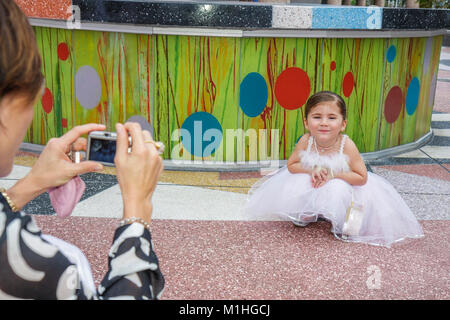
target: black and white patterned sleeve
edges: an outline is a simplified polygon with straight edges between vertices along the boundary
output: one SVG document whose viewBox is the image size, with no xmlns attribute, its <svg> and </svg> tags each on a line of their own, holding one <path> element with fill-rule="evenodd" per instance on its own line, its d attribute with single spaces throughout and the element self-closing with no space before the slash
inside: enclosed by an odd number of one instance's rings
<svg viewBox="0 0 450 320">
<path fill-rule="evenodd" d="M 150 233 L 143 225 L 136 223 L 123 226 L 116 230 L 113 243 L 109 255 L 109 269 L 98 290 L 95 289 L 87 260 L 78 248 L 59 239 L 47 235 L 43 235 L 32 217 L 21 212 L 13 213 L 0 193 L 0 299 L 160 299 L 164 286 L 164 278 L 159 268 L 158 260 L 153 250 Z"/>
<path fill-rule="evenodd" d="M 164 286 L 164 278 L 160 270 L 158 260 L 153 248 L 150 232 L 141 223 L 133 223 L 118 228 L 115 233 L 114 237 L 114 241 L 109 253 L 109 269 L 98 289 L 99 299 L 160 299 Z"/>
</svg>

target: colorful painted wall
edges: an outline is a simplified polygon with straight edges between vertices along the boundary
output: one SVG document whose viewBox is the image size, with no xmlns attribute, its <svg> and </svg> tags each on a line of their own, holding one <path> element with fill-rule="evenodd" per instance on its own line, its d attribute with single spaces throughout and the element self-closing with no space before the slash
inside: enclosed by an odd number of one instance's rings
<svg viewBox="0 0 450 320">
<path fill-rule="evenodd" d="M 27 135 L 27 142 L 45 144 L 50 138 L 61 135 L 75 125 L 91 122 L 105 123 L 111 131 L 117 121 L 135 120 L 153 132 L 154 138 L 166 144 L 164 159 L 200 159 L 222 161 L 263 160 L 273 147 L 280 159 L 288 159 L 298 139 L 305 131 L 303 126 L 304 104 L 309 96 L 320 90 L 331 90 L 343 96 L 348 106 L 348 123 L 346 133 L 355 141 L 361 152 L 371 152 L 415 141 L 429 132 L 435 89 L 442 36 L 423 38 L 350 39 L 330 38 L 242 38 L 152 35 L 144 35 L 34 27 L 42 57 L 47 89 L 37 106 L 32 126 Z M 235 138 L 240 134 L 247 134 L 248 138 L 240 144 Z M 271 129 L 278 130 L 278 136 Z"/>
</svg>

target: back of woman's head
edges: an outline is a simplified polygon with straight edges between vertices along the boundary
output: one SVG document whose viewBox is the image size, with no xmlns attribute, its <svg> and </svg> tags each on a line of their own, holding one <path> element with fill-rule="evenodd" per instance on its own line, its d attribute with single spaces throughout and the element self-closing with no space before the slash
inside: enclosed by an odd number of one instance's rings
<svg viewBox="0 0 450 320">
<path fill-rule="evenodd" d="M 305 119 L 314 107 L 320 103 L 325 102 L 331 102 L 329 101 L 335 102 L 338 107 L 339 108 L 344 120 L 346 119 L 347 112 L 345 102 L 342 97 L 335 93 L 330 91 L 320 91 L 311 96 L 306 103 L 305 108 Z"/>
<path fill-rule="evenodd" d="M 34 101 L 41 89 L 43 81 L 43 76 L 41 70 L 41 60 L 35 39 L 34 32 L 25 15 L 17 5 L 14 0 L 0 0 L 0 101 L 8 94 L 16 94 L 22 96 L 30 103 Z"/>
</svg>

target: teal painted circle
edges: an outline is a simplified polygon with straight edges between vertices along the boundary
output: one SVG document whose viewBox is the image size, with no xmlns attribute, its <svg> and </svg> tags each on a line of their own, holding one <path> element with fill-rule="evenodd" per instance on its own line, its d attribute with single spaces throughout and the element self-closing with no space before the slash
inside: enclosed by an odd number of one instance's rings
<svg viewBox="0 0 450 320">
<path fill-rule="evenodd" d="M 268 96 L 268 90 L 266 82 L 264 78 L 257 72 L 253 72 L 248 74 L 243 80 L 240 85 L 239 98 L 239 105 L 246 116 L 251 117 L 255 117 L 261 114 L 265 107 L 267 102 Z"/>
<path fill-rule="evenodd" d="M 408 115 L 412 115 L 415 112 L 418 105 L 420 92 L 420 82 L 417 77 L 414 77 L 409 84 L 407 91 L 406 98 L 406 110 Z"/>
<path fill-rule="evenodd" d="M 393 62 L 396 57 L 396 47 L 393 45 L 392 45 L 388 48 L 386 56 L 388 62 L 391 63 Z"/>
<path fill-rule="evenodd" d="M 187 118 L 185 120 L 182 125 L 180 134 L 183 147 L 191 154 L 198 157 L 208 157 L 218 150 L 223 136 L 223 131 L 220 123 L 214 116 L 206 112 L 197 112 L 192 114 Z"/>
</svg>

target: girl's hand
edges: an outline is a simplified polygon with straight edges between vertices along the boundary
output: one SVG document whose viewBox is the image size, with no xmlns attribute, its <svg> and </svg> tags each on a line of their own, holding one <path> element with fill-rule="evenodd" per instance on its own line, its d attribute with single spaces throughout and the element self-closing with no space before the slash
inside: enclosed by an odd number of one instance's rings
<svg viewBox="0 0 450 320">
<path fill-rule="evenodd" d="M 322 186 L 331 179 L 331 177 L 326 168 L 320 168 L 320 167 L 314 169 L 311 174 L 311 181 L 313 188 L 318 188 Z"/>
<path fill-rule="evenodd" d="M 144 141 L 152 141 L 153 139 L 148 131 L 143 131 L 138 123 L 127 123 L 123 125 L 119 123 L 116 124 L 117 140 L 117 144 L 115 160 L 116 170 L 118 182 L 122 193 L 124 207 L 123 218 L 128 218 L 133 217 L 141 218 L 148 222 L 151 220 L 152 208 L 151 199 L 159 177 L 163 169 L 162 159 L 154 145 Z M 131 153 L 128 153 L 128 134 L 131 135 L 132 141 Z"/>
<path fill-rule="evenodd" d="M 320 188 L 321 187 L 330 180 L 331 180 L 331 177 L 327 174 L 325 178 L 321 180 L 316 182 L 316 184 L 312 187 L 316 188 Z"/>
<path fill-rule="evenodd" d="M 72 146 L 72 151 L 77 151 L 86 150 L 86 139 L 80 136 L 96 130 L 100 131 L 105 129 L 105 125 L 95 124 L 87 124 L 75 127 L 59 138 L 51 138 L 47 144 L 29 173 L 22 179 L 17 182 L 13 187 L 8 190 L 8 193 L 18 208 L 22 208 L 27 203 L 39 195 L 47 191 L 48 189 L 62 185 L 66 183 L 74 177 L 81 174 L 94 171 L 102 170 L 103 166 L 97 162 L 91 161 L 85 161 L 78 163 L 74 163 L 69 159 L 68 154 Z"/>
</svg>

